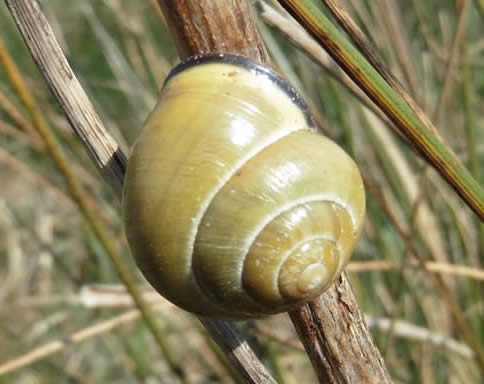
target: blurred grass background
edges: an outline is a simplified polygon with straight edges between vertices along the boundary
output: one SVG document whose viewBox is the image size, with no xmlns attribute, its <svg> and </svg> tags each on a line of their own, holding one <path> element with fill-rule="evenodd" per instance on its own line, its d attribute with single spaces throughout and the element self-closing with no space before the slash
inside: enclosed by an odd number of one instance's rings
<svg viewBox="0 0 484 384">
<path fill-rule="evenodd" d="M 484 381 L 470 350 L 462 341 L 445 303 L 428 274 L 442 273 L 476 339 L 484 349 L 484 228 L 447 185 L 395 135 L 344 88 L 304 54 L 293 47 L 275 27 L 260 26 L 275 62 L 311 101 L 323 129 L 356 159 L 366 180 L 368 213 L 363 236 L 348 271 L 392 378 L 398 383 L 480 383 Z M 33 132 L 31 118 L 0 68 L 0 369 L 9 360 L 22 358 L 56 340 L 64 341 L 59 351 L 0 376 L 0 383 L 117 383 L 175 383 L 179 381 L 166 364 L 143 322 L 137 316 L 119 317 L 133 312 L 103 248 L 81 215 L 39 137 Z M 484 183 L 484 3 L 478 0 L 388 0 L 370 1 L 348 0 L 342 2 L 376 47 L 390 69 L 435 122 L 442 136 L 480 182 Z M 155 102 L 161 83 L 177 60 L 175 47 L 161 20 L 156 1 L 96 0 L 73 2 L 46 0 L 41 3 L 70 63 L 108 129 L 127 151 Z M 121 223 L 119 202 L 92 166 L 33 63 L 3 3 L 0 7 L 0 37 L 28 84 L 32 94 L 71 161 L 74 172 L 90 196 L 103 224 L 117 240 L 117 246 L 141 283 L 145 283 L 130 258 Z M 171 348 L 192 383 L 231 382 L 232 378 L 194 317 L 166 304 L 156 315 Z M 308 359 L 298 348 L 296 335 L 284 315 L 240 325 L 243 331 L 257 341 L 259 352 L 281 383 L 316 382 Z M 80 342 L 72 334 L 101 324 L 112 326 Z M 430 273 L 416 264 L 415 252 L 429 261 Z M 459 22 L 464 23 L 462 37 L 457 34 Z M 449 93 L 442 93 L 445 83 Z"/>
</svg>

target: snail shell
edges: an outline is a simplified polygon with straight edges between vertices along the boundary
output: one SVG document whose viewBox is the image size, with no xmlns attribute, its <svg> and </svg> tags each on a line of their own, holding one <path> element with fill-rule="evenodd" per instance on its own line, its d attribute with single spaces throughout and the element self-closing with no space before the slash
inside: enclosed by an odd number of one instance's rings
<svg viewBox="0 0 484 384">
<path fill-rule="evenodd" d="M 349 156 L 333 142 L 315 132 L 312 119 L 302 98 L 288 83 L 272 70 L 237 56 L 220 55 L 193 58 L 175 68 L 166 80 L 158 103 L 147 120 L 130 156 L 124 187 L 123 210 L 128 242 L 139 267 L 153 287 L 169 300 L 186 310 L 199 314 L 223 318 L 243 319 L 291 310 L 321 293 L 338 277 L 349 258 L 361 229 L 365 208 L 364 188 L 358 169 Z"/>
</svg>

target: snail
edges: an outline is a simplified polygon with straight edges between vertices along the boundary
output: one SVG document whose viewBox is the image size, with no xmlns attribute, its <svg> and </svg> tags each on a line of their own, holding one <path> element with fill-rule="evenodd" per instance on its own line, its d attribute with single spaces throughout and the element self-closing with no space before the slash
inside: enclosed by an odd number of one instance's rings
<svg viewBox="0 0 484 384">
<path fill-rule="evenodd" d="M 357 167 L 348 155 L 333 142 L 315 131 L 313 120 L 303 99 L 291 85 L 273 70 L 240 56 L 216 55 L 191 58 L 175 67 L 165 81 L 159 101 L 149 116 L 130 154 L 123 193 L 123 214 L 128 242 L 137 264 L 146 278 L 160 294 L 183 309 L 201 315 L 231 319 L 245 319 L 292 310 L 319 295 L 338 277 L 349 258 L 361 231 L 365 209 L 364 187 Z"/>
</svg>

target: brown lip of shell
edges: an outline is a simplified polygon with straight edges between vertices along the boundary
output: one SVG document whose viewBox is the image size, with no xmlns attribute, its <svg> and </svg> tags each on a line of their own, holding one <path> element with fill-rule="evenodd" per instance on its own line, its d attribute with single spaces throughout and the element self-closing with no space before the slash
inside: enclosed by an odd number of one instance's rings
<svg viewBox="0 0 484 384">
<path fill-rule="evenodd" d="M 173 68 L 166 78 L 163 87 L 174 77 L 178 74 L 193 67 L 214 63 L 222 63 L 237 66 L 253 72 L 257 75 L 262 75 L 267 77 L 282 90 L 286 93 L 289 98 L 301 111 L 304 115 L 308 126 L 314 129 L 315 123 L 308 106 L 306 102 L 299 92 L 281 75 L 270 67 L 255 62 L 245 56 L 214 53 L 216 54 L 198 55 L 189 57 L 181 62 Z M 229 77 L 232 75 L 229 72 Z"/>
</svg>

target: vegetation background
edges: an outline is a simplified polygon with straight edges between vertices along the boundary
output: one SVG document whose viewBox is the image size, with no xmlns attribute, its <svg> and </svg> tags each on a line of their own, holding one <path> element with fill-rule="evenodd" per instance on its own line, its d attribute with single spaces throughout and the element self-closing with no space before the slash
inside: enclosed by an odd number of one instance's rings
<svg viewBox="0 0 484 384">
<path fill-rule="evenodd" d="M 308 98 L 324 131 L 346 149 L 358 162 L 368 187 L 367 198 L 368 214 L 362 239 L 348 269 L 360 303 L 395 383 L 482 383 L 483 379 L 469 347 L 464 344 L 449 312 L 448 302 L 440 294 L 428 274 L 442 274 L 480 346 L 484 349 L 484 227 L 452 190 L 412 151 L 340 83 L 289 42 L 275 26 L 268 27 L 260 16 L 260 27 L 275 63 Z M 166 364 L 152 336 L 134 310 L 106 254 L 105 245 L 99 242 L 80 212 L 40 137 L 34 132 L 30 115 L 0 66 L 0 372 L 8 366 L 13 370 L 0 376 L 0 383 L 176 383 L 180 380 Z M 371 1 L 347 0 L 342 3 L 377 48 L 384 61 L 437 126 L 441 135 L 480 182 L 484 183 L 484 2 L 480 0 L 385 0 Z M 177 62 L 176 52 L 155 1 L 105 0 L 66 1 L 46 0 L 41 4 L 65 53 L 106 126 L 127 151 L 154 104 L 164 78 Z M 0 8 L 0 49 L 9 51 L 48 123 L 54 131 L 101 222 L 114 239 L 117 248 L 142 284 L 146 284 L 131 260 L 123 232 L 119 202 L 95 170 L 42 79 L 2 1 Z M 216 383 L 237 380 L 194 317 L 154 297 L 147 286 L 145 292 L 154 305 L 172 355 L 181 362 L 189 383 Z M 282 315 L 239 325 L 256 344 L 257 349 L 280 383 L 316 382 L 310 365 L 286 316 Z M 429 261 L 425 272 L 416 261 L 415 253 Z"/>
</svg>

